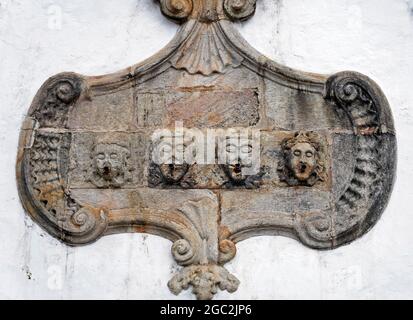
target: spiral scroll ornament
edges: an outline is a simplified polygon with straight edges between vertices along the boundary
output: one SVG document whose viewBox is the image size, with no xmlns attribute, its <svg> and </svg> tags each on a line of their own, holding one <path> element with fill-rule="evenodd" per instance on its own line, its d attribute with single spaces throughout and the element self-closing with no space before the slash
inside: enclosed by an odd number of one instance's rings
<svg viewBox="0 0 413 320">
<path fill-rule="evenodd" d="M 375 84 L 365 76 L 352 72 L 344 72 L 331 77 L 327 83 L 327 97 L 334 100 L 337 106 L 347 114 L 352 124 L 355 136 L 355 143 L 356 157 L 352 176 L 346 188 L 339 198 L 335 206 L 335 230 L 337 242 L 341 244 L 351 241 L 364 230 L 370 228 L 382 212 L 372 212 L 372 204 L 380 203 L 380 193 L 383 188 L 386 167 L 391 168 L 390 161 L 394 161 L 394 149 L 390 148 L 391 141 L 388 132 L 391 123 L 383 111 L 386 107 L 387 102 L 381 98 L 381 93 Z M 390 154 L 385 154 L 387 149 Z"/>
<path fill-rule="evenodd" d="M 70 106 L 71 106 L 76 102 L 80 95 L 82 90 L 82 80 L 74 74 L 63 74 L 57 76 L 50 81 L 46 89 L 46 96 L 41 101 L 31 115 L 38 121 L 40 127 L 65 127 Z"/>
<path fill-rule="evenodd" d="M 170 18 L 175 19 L 182 20 L 188 18 L 191 13 L 192 13 L 193 7 L 193 1 L 191 0 L 160 0 L 161 5 L 161 9 L 164 15 Z"/>
<path fill-rule="evenodd" d="M 171 248 L 172 254 L 175 260 L 181 265 L 185 265 L 191 263 L 191 261 L 194 256 L 194 251 L 191 245 L 188 241 L 184 239 L 180 239 L 180 240 L 175 241 Z"/>
<path fill-rule="evenodd" d="M 72 221 L 75 225 L 80 226 L 85 225 L 89 219 L 89 218 L 87 213 L 83 211 L 77 211 L 71 218 Z"/>
<path fill-rule="evenodd" d="M 235 20 L 243 20 L 248 18 L 255 13 L 256 5 L 256 0 L 225 0 L 224 3 L 224 9 L 229 18 Z"/>
<path fill-rule="evenodd" d="M 219 262 L 220 264 L 224 264 L 232 260 L 235 256 L 237 251 L 235 243 L 230 240 L 226 239 L 219 241 Z"/>
<path fill-rule="evenodd" d="M 345 77 L 338 80 L 331 90 L 331 95 L 335 97 L 342 108 L 347 112 L 349 117 L 352 122 L 356 132 L 362 134 L 361 135 L 375 133 L 379 128 L 380 118 L 379 111 L 372 98 L 362 81 L 354 77 Z"/>
</svg>

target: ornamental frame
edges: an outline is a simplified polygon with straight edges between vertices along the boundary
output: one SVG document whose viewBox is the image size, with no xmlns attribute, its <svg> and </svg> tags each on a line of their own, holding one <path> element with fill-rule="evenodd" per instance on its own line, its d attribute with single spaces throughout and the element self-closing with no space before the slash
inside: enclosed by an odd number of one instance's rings
<svg viewBox="0 0 413 320">
<path fill-rule="evenodd" d="M 233 27 L 233 22 L 250 18 L 255 12 L 256 0 L 159 0 L 162 13 L 181 25 L 176 35 L 164 49 L 145 61 L 113 74 L 92 77 L 66 72 L 51 77 L 42 86 L 35 97 L 22 126 L 16 168 L 19 194 L 26 212 L 51 235 L 71 246 L 90 244 L 106 235 L 127 232 L 142 232 L 161 236 L 172 241 L 171 255 L 182 268 L 167 284 L 175 295 L 190 287 L 198 299 L 212 299 L 218 290 L 236 291 L 240 281 L 223 266 L 236 256 L 236 243 L 254 236 L 271 235 L 292 237 L 310 248 L 322 250 L 333 249 L 351 242 L 370 230 L 382 214 L 390 196 L 395 177 L 396 155 L 396 137 L 390 108 L 384 95 L 376 83 L 360 73 L 347 71 L 329 75 L 312 74 L 293 70 L 270 60 L 251 47 Z M 186 163 L 156 164 L 150 156 L 154 146 L 151 136 L 158 129 L 171 129 L 178 120 L 186 128 L 198 128 L 201 132 L 210 129 L 251 129 L 259 133 L 259 167 L 255 174 L 241 173 L 247 167 L 242 162 L 214 164 Z"/>
</svg>

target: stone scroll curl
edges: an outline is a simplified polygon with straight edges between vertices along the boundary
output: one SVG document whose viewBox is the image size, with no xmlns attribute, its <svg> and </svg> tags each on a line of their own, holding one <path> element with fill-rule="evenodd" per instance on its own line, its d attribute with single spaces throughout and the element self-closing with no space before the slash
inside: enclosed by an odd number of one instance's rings
<svg viewBox="0 0 413 320">
<path fill-rule="evenodd" d="M 333 249 L 357 239 L 370 230 L 381 216 L 391 194 L 396 163 L 396 137 L 390 107 L 378 85 L 369 78 L 357 72 L 342 72 L 329 76 L 296 71 L 267 59 L 248 44 L 233 27 L 233 21 L 245 20 L 255 13 L 256 0 L 159 0 L 160 8 L 164 15 L 182 24 L 177 34 L 166 47 L 151 58 L 114 74 L 92 77 L 71 73 L 62 73 L 48 79 L 36 94 L 22 126 L 16 168 L 20 199 L 27 213 L 52 236 L 71 246 L 90 244 L 102 237 L 117 233 L 138 232 L 159 235 L 171 241 L 170 256 L 181 268 L 166 285 L 175 295 L 189 288 L 198 299 L 211 299 L 220 291 L 236 292 L 241 280 L 223 267 L 237 255 L 237 243 L 254 236 L 271 235 L 290 237 L 308 247 L 321 250 Z"/>
</svg>

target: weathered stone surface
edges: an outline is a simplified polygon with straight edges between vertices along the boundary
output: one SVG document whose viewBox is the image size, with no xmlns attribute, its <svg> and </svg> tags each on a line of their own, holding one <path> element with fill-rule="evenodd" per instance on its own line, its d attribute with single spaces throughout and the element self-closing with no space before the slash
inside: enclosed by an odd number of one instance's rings
<svg viewBox="0 0 413 320">
<path fill-rule="evenodd" d="M 260 119 L 258 97 L 258 91 L 253 89 L 246 89 L 237 91 L 199 90 L 201 91 L 191 90 L 186 93 L 178 93 L 170 96 L 166 107 L 168 115 L 167 126 L 173 126 L 176 120 L 183 121 L 183 125 L 190 128 L 193 127 L 201 128 L 206 127 L 212 128 L 217 127 L 248 127 L 257 125 Z M 194 104 L 198 107 L 196 109 L 192 108 Z"/>
<path fill-rule="evenodd" d="M 171 252 L 176 262 L 184 267 L 167 285 L 176 294 L 191 286 L 198 299 L 211 299 L 218 289 L 234 292 L 240 282 L 221 266 L 235 257 L 237 242 L 256 235 L 271 234 L 292 237 L 315 249 L 332 249 L 356 239 L 372 228 L 383 211 L 391 192 L 394 176 L 396 145 L 393 121 L 388 103 L 380 89 L 371 79 L 354 72 L 343 72 L 328 77 L 291 70 L 267 59 L 250 47 L 231 26 L 231 20 L 243 20 L 253 14 L 256 1 L 202 0 L 169 1 L 161 0 L 161 10 L 165 15 L 184 24 L 177 35 L 165 49 L 143 63 L 111 75 L 91 77 L 70 73 L 59 74 L 46 81 L 35 97 L 22 127 L 17 165 L 17 178 L 21 200 L 28 213 L 53 236 L 70 245 L 88 244 L 103 236 L 121 232 L 147 232 L 165 237 L 173 242 Z M 171 162 L 158 163 L 154 152 L 159 146 L 190 151 L 192 155 L 200 153 L 189 148 L 195 140 L 184 135 L 185 131 L 158 135 L 158 129 L 176 130 L 176 121 L 203 134 L 213 129 L 224 130 L 219 139 L 202 141 L 208 151 L 223 149 L 212 157 L 213 163 L 203 163 L 199 157 L 195 162 L 177 161 L 176 154 L 169 156 Z M 251 130 L 251 139 L 239 136 L 236 144 L 228 135 L 226 130 Z M 258 154 L 259 165 L 251 164 L 247 159 Z M 216 161 L 221 153 L 229 157 L 223 162 Z"/>
<path fill-rule="evenodd" d="M 234 238 L 243 237 L 243 232 L 261 232 L 255 229 L 260 226 L 268 231 L 277 233 L 278 231 L 293 227 L 292 222 L 296 215 L 305 214 L 309 212 L 322 212 L 331 208 L 330 193 L 309 188 L 291 191 L 287 189 L 271 190 L 223 191 L 221 197 L 221 222 L 223 227 L 229 229 Z M 279 224 L 272 225 L 272 221 L 280 221 Z"/>
<path fill-rule="evenodd" d="M 260 120 L 258 94 L 258 89 L 230 90 L 223 90 L 205 87 L 198 89 L 180 89 L 183 91 L 173 92 L 165 92 L 137 93 L 135 99 L 136 105 L 135 110 L 137 127 L 174 127 L 176 121 L 182 121 L 184 126 L 188 128 L 196 127 L 201 128 L 229 127 L 234 126 L 243 127 L 256 126 Z M 196 110 L 193 108 L 194 102 L 197 106 Z"/>
<path fill-rule="evenodd" d="M 225 73 L 220 73 L 216 72 L 211 74 L 207 77 L 198 73 L 189 75 L 187 71 L 181 69 L 169 68 L 161 73 L 154 79 L 137 80 L 139 86 L 136 88 L 137 92 L 148 92 L 168 90 L 172 88 L 175 90 L 184 90 L 189 88 L 193 88 L 193 90 L 205 88 L 203 89 L 216 90 L 216 89 L 237 91 L 239 90 L 259 88 L 259 90 L 264 87 L 264 82 L 256 72 L 246 68 L 229 68 L 225 70 Z"/>
<path fill-rule="evenodd" d="M 334 199 L 338 200 L 339 196 L 344 192 L 348 184 L 350 183 L 353 169 L 356 161 L 355 157 L 352 156 L 354 148 L 356 143 L 354 135 L 352 133 L 348 134 L 343 134 L 337 133 L 333 135 L 333 139 L 332 152 L 333 152 L 332 159 L 332 170 L 334 174 L 332 176 L 333 180 L 332 182 L 333 190 L 332 190 Z"/>
<path fill-rule="evenodd" d="M 132 90 L 123 90 L 107 95 L 99 95 L 85 96 L 76 107 L 76 112 L 69 113 L 68 128 L 75 129 L 101 131 L 126 131 L 130 129 L 132 125 L 133 113 L 133 94 Z"/>
<path fill-rule="evenodd" d="M 280 130 L 289 130 L 293 131 L 308 130 L 306 131 L 327 129 L 340 130 L 347 130 L 350 126 L 349 120 L 343 113 L 343 111 L 333 108 L 326 102 L 321 93 L 317 94 L 307 92 L 293 89 L 279 85 L 271 81 L 265 80 L 266 87 L 265 96 L 265 100 L 267 105 L 266 112 L 269 127 Z"/>
</svg>

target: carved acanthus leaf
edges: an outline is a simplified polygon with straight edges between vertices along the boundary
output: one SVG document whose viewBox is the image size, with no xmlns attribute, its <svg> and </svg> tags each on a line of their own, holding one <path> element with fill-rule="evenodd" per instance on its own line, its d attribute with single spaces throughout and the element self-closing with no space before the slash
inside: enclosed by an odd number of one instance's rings
<svg viewBox="0 0 413 320">
<path fill-rule="evenodd" d="M 216 265 L 193 265 L 184 268 L 168 282 L 168 286 L 172 293 L 176 295 L 192 286 L 192 292 L 196 295 L 199 300 L 208 300 L 212 299 L 219 289 L 223 291 L 225 290 L 231 293 L 235 292 L 238 288 L 239 284 L 239 280 L 224 268 Z"/>
</svg>

